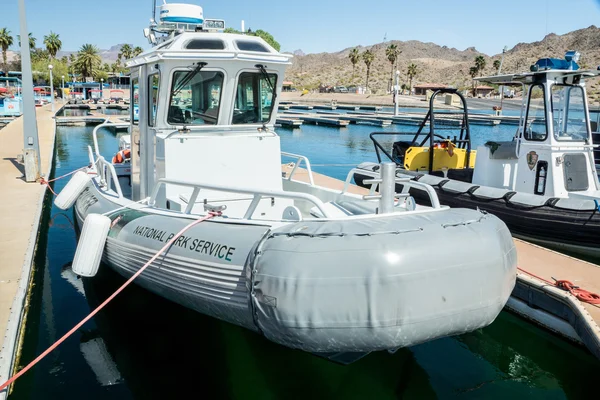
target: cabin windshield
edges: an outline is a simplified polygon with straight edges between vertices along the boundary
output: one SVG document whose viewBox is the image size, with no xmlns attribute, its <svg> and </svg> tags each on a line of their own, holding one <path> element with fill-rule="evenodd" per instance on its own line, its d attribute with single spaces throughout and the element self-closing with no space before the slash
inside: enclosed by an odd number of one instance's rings
<svg viewBox="0 0 600 400">
<path fill-rule="evenodd" d="M 547 137 L 547 135 L 545 101 L 544 88 L 542 85 L 532 85 L 529 90 L 529 97 L 524 138 L 529 141 L 544 141 Z"/>
<path fill-rule="evenodd" d="M 273 105 L 277 81 L 277 74 L 262 74 L 258 72 L 244 72 L 240 74 L 238 81 L 234 111 L 232 121 L 233 124 L 248 124 L 265 123 L 270 120 L 273 109 Z"/>
<path fill-rule="evenodd" d="M 173 93 L 170 100 L 168 112 L 167 123 L 174 125 L 213 125 L 217 124 L 223 81 L 223 73 L 214 71 L 201 71 L 197 73 L 186 83 L 190 71 L 185 70 L 174 72 L 171 93 Z"/>
<path fill-rule="evenodd" d="M 552 100 L 553 129 L 555 139 L 559 141 L 583 141 L 589 138 L 587 127 L 586 115 L 584 107 L 584 93 L 582 88 L 578 86 L 552 85 Z"/>
</svg>

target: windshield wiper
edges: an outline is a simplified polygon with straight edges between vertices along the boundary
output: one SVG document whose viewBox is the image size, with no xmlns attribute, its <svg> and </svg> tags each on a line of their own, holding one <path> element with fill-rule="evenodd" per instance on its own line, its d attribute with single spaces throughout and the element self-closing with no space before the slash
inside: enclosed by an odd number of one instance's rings
<svg viewBox="0 0 600 400">
<path fill-rule="evenodd" d="M 171 93 L 171 98 L 172 98 L 178 94 L 200 71 L 201 69 L 207 65 L 207 63 L 205 62 L 198 62 L 195 68 L 187 73 L 176 87 L 174 87 Z"/>
<path fill-rule="evenodd" d="M 267 82 L 271 91 L 272 91 L 273 95 L 272 103 L 274 103 L 277 95 L 268 73 L 267 72 L 265 66 L 261 64 L 256 64 L 255 67 L 259 69 L 263 77 Z"/>
</svg>

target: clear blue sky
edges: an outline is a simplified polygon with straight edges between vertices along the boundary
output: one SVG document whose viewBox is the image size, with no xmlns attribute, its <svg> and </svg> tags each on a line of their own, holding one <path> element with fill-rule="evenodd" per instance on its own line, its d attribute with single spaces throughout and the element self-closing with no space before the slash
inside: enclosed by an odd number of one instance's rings
<svg viewBox="0 0 600 400">
<path fill-rule="evenodd" d="M 281 44 L 284 51 L 302 50 L 306 53 L 341 50 L 355 45 L 369 45 L 383 41 L 384 35 L 390 40 L 419 40 L 462 49 L 472 46 L 487 54 L 498 54 L 505 44 L 511 47 L 520 42 L 540 41 L 547 33 L 561 34 L 600 23 L 600 0 L 507 0 L 501 1 L 479 0 L 423 0 L 417 1 L 395 0 L 346 1 L 334 0 L 304 0 L 300 1 L 276 0 L 172 0 L 203 5 L 205 18 L 223 18 L 229 26 L 239 29 L 241 19 L 245 20 L 247 28 L 268 30 Z M 76 51 L 83 43 L 92 43 L 103 49 L 119 43 L 130 43 L 147 48 L 148 44 L 142 34 L 142 29 L 147 26 L 151 12 L 151 0 L 25 0 L 28 14 L 28 27 L 41 44 L 44 36 L 51 30 L 59 34 L 65 50 Z M 0 27 L 7 27 L 15 37 L 18 32 L 18 0 L 1 0 L 0 5 Z"/>
</svg>

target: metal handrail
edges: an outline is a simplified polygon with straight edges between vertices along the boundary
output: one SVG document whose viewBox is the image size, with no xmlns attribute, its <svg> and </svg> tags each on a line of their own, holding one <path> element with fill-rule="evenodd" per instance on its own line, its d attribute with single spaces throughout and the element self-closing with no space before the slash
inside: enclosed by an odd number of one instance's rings
<svg viewBox="0 0 600 400">
<path fill-rule="evenodd" d="M 262 198 L 282 198 L 308 201 L 318 208 L 318 209 L 325 218 L 331 218 L 326 210 L 323 202 L 315 196 L 310 194 L 295 192 L 288 192 L 276 190 L 263 190 L 252 188 L 222 186 L 218 185 L 209 185 L 204 183 L 176 180 L 175 179 L 161 178 L 156 183 L 148 203 L 151 207 L 155 206 L 157 196 L 162 186 L 169 184 L 194 188 L 194 191 L 188 202 L 188 205 L 183 213 L 187 214 L 191 213 L 192 208 L 189 204 L 194 204 L 200 190 L 204 189 L 209 190 L 233 193 L 252 195 L 253 199 L 245 213 L 244 219 L 250 219 Z"/>
<path fill-rule="evenodd" d="M 416 189 L 420 189 L 426 191 L 429 195 L 431 204 L 433 209 L 438 209 L 442 208 L 437 194 L 434 188 L 430 185 L 420 182 L 412 180 L 406 180 L 403 178 L 396 178 L 396 183 L 401 183 L 403 186 L 403 192 L 401 193 L 405 193 L 409 190 L 407 188 L 413 187 Z M 359 173 L 373 178 L 380 178 L 380 174 L 377 172 L 364 170 L 362 169 L 354 168 L 350 170 L 347 176 L 342 193 L 345 193 L 355 173 Z M 375 190 L 375 183 L 371 188 L 371 195 Z"/>
<path fill-rule="evenodd" d="M 106 161 L 104 157 L 100 156 L 96 158 L 95 164 L 98 176 L 100 178 L 100 182 L 110 189 L 112 183 L 114 183 L 115 189 L 119 198 L 123 197 L 122 189 L 121 189 L 117 174 L 115 169 L 112 163 Z M 108 169 L 109 174 L 105 173 Z"/>
<path fill-rule="evenodd" d="M 292 153 L 285 152 L 281 152 L 281 155 L 286 157 L 297 158 L 293 168 L 288 177 L 284 178 L 290 181 L 293 175 L 303 160 L 305 162 L 307 171 L 308 172 L 309 182 L 311 186 L 315 186 L 311 167 L 310 162 L 307 157 L 300 155 Z"/>
<path fill-rule="evenodd" d="M 373 143 L 376 151 L 376 155 L 380 164 L 381 160 L 380 149 L 390 161 L 395 162 L 392 156 L 381 144 L 374 136 L 410 136 L 414 138 L 416 134 L 409 132 L 372 132 L 369 136 Z M 415 137 L 422 136 L 426 136 L 429 134 L 424 133 L 420 133 Z M 443 140 L 447 139 L 439 135 L 435 134 L 435 136 L 439 138 Z"/>
<path fill-rule="evenodd" d="M 107 118 L 104 122 L 98 125 L 94 128 L 92 133 L 93 137 L 94 146 L 94 150 L 97 157 L 101 157 L 99 150 L 98 140 L 97 137 L 97 132 L 100 128 L 107 127 L 127 127 L 131 124 L 127 123 L 115 123 L 111 122 L 109 123 L 110 120 Z"/>
</svg>

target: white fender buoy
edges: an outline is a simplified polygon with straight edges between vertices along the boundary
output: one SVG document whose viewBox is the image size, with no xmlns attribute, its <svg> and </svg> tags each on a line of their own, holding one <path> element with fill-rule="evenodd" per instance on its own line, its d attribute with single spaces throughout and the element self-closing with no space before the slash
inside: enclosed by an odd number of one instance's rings
<svg viewBox="0 0 600 400">
<path fill-rule="evenodd" d="M 73 205 L 79 196 L 87 186 L 91 179 L 87 173 L 82 171 L 79 171 L 73 175 L 67 184 L 54 200 L 54 204 L 59 208 L 63 210 L 66 210 L 73 206 Z"/>
<path fill-rule="evenodd" d="M 73 272 L 80 276 L 89 277 L 95 276 L 99 268 L 107 236 L 110 228 L 111 222 L 110 218 L 106 216 L 98 214 L 89 214 L 85 219 L 77 247 L 72 266 Z"/>
</svg>

